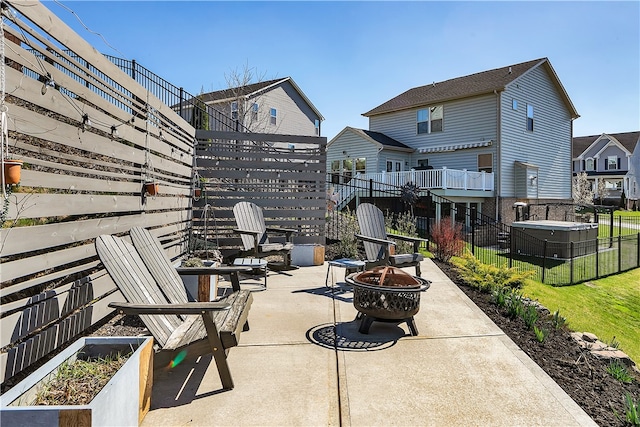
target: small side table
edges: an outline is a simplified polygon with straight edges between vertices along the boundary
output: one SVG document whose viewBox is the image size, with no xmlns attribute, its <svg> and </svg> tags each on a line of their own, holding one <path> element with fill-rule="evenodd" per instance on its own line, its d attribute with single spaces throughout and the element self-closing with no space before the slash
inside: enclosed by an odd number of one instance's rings
<svg viewBox="0 0 640 427">
<path fill-rule="evenodd" d="M 251 289 L 257 291 L 267 289 L 267 267 L 268 263 L 265 260 L 257 258 L 236 258 L 233 263 L 234 266 L 249 267 L 251 268 L 251 272 L 249 273 L 255 276 L 259 275 L 264 277 L 264 285 L 260 285 L 257 289 Z"/>
<path fill-rule="evenodd" d="M 327 273 L 325 282 L 325 286 L 329 288 L 334 288 L 333 274 L 332 277 L 332 282 L 330 287 L 329 285 L 329 276 L 331 272 L 333 267 L 338 267 L 345 268 L 345 279 L 350 274 L 361 271 L 364 271 L 365 266 L 365 262 L 363 261 L 346 258 L 340 258 L 342 259 L 333 260 L 328 262 Z"/>
</svg>

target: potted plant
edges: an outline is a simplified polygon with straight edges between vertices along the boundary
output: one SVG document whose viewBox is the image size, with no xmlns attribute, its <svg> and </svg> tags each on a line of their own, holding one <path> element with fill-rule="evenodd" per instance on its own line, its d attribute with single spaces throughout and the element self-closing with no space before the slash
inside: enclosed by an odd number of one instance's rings
<svg viewBox="0 0 640 427">
<path fill-rule="evenodd" d="M 183 271 L 180 276 L 187 292 L 193 301 L 199 301 L 198 294 L 200 276 L 196 274 L 185 274 Z M 216 267 L 220 265 L 220 262 L 216 260 L 203 260 L 198 257 L 190 257 L 181 263 L 180 267 L 188 268 L 211 267 Z M 209 295 L 208 300 L 212 300 L 217 297 L 218 275 L 211 275 L 209 276 L 203 276 L 201 280 L 209 280 Z"/>
<path fill-rule="evenodd" d="M 159 192 L 159 183 L 156 181 L 147 181 L 149 182 L 145 182 L 145 190 L 147 194 L 153 196 L 158 194 Z"/>
<path fill-rule="evenodd" d="M 0 416 L 5 425 L 30 425 L 49 426 L 72 425 L 109 426 L 116 425 L 139 425 L 150 408 L 151 393 L 153 378 L 153 337 L 84 337 L 72 344 L 22 381 L 0 396 Z M 46 394 L 48 388 L 59 389 L 65 386 L 55 385 L 51 382 L 64 376 L 63 372 L 69 370 L 69 366 L 91 363 L 104 364 L 106 359 L 118 357 L 116 354 L 127 355 L 126 360 L 113 375 L 106 378 L 107 383 L 101 389 L 91 393 L 96 395 L 89 401 L 78 404 L 45 404 L 34 406 L 35 402 Z M 84 374 L 93 380 L 96 375 Z"/>
<path fill-rule="evenodd" d="M 23 164 L 23 160 L 8 159 L 4 159 L 2 163 L 3 167 L 4 181 L 5 185 L 15 185 L 20 183 L 21 177 L 21 169 Z"/>
</svg>

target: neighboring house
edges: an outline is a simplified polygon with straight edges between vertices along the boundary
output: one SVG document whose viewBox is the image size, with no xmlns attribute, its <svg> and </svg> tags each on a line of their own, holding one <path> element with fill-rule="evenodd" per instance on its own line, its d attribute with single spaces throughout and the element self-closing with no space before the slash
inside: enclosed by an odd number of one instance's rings
<svg viewBox="0 0 640 427">
<path fill-rule="evenodd" d="M 206 104 L 222 112 L 233 120 L 237 120 L 239 131 L 245 130 L 253 132 L 313 136 L 321 136 L 321 123 L 324 119 L 321 114 L 301 90 L 291 77 L 286 77 L 202 94 L 197 97 Z"/>
<path fill-rule="evenodd" d="M 348 158 L 360 158 L 365 153 L 366 170 L 380 173 L 401 170 L 405 181 L 416 180 L 418 186 L 467 207 L 474 205 L 482 212 L 508 223 L 515 219 L 514 202 L 533 204 L 571 202 L 572 121 L 579 116 L 548 59 L 542 58 L 410 89 L 363 114 L 369 121 L 368 134 L 378 135 L 377 139 L 360 135 L 351 128 L 345 129 L 329 142 L 327 152 L 328 171 L 349 169 Z M 413 150 L 394 150 L 380 143 L 382 137 Z M 352 173 L 357 173 L 353 162 Z"/>
<path fill-rule="evenodd" d="M 603 180 L 608 193 L 602 202 L 619 204 L 623 191 L 627 198 L 630 194 L 630 189 L 633 190 L 628 173 L 631 169 L 631 158 L 640 138 L 640 132 L 631 132 L 577 137 L 573 138 L 573 171 L 574 175 L 582 172 L 586 172 L 588 179 L 592 184 L 596 199 L 601 198 L 597 192 L 599 180 Z"/>
<path fill-rule="evenodd" d="M 629 209 L 640 210 L 640 139 L 636 144 L 630 160 L 629 170 L 627 174 L 626 181 L 628 190 L 627 201 L 627 208 Z"/>
<path fill-rule="evenodd" d="M 372 174 L 379 171 L 394 172 L 402 171 L 407 169 L 406 158 L 413 153 L 414 149 L 381 133 L 346 126 L 330 143 L 334 146 L 327 152 L 327 162 L 331 175 L 331 182 L 335 184 L 343 183 L 350 180 L 355 174 Z"/>
</svg>

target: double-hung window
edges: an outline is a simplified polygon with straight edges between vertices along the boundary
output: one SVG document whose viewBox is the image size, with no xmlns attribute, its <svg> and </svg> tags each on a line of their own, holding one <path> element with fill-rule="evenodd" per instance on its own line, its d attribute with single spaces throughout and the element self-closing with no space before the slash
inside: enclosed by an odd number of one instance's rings
<svg viewBox="0 0 640 427">
<path fill-rule="evenodd" d="M 252 106 L 252 119 L 254 122 L 257 121 L 258 117 L 259 107 L 258 103 L 253 103 Z"/>
<path fill-rule="evenodd" d="M 417 121 L 417 134 L 439 132 L 443 131 L 443 106 L 441 105 L 418 110 L 416 119 Z"/>
<path fill-rule="evenodd" d="M 533 132 L 534 128 L 534 108 L 531 104 L 527 104 L 527 109 L 526 130 L 532 132 Z"/>
<path fill-rule="evenodd" d="M 274 108 L 270 108 L 270 124 L 272 125 L 276 125 L 277 123 L 277 110 Z"/>
<path fill-rule="evenodd" d="M 616 156 L 608 156 L 607 158 L 606 169 L 609 170 L 615 170 L 619 169 L 619 158 Z"/>
<path fill-rule="evenodd" d="M 231 104 L 231 117 L 233 120 L 237 120 L 238 118 L 238 102 L 234 101 Z"/>
</svg>

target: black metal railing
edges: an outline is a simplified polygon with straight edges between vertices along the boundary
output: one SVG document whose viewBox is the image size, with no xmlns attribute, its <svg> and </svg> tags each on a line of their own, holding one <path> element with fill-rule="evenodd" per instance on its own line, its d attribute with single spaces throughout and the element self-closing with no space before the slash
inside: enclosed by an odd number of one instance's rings
<svg viewBox="0 0 640 427">
<path fill-rule="evenodd" d="M 606 230 L 601 230 L 600 237 L 586 240 L 563 242 L 543 240 L 522 232 L 513 232 L 512 227 L 478 211 L 477 207 L 455 202 L 427 191 L 413 207 L 418 235 L 429 238 L 437 218 L 454 217 L 455 225 L 460 227 L 467 249 L 482 263 L 534 272 L 534 280 L 553 285 L 569 285 L 595 279 L 640 267 L 640 218 L 637 222 L 635 217 L 614 217 L 618 230 L 608 227 L 613 216 L 608 213 L 596 218 L 601 227 L 606 223 Z M 339 225 L 350 223 L 346 215 L 354 212 L 360 202 L 373 203 L 386 213 L 395 215 L 410 211 L 411 207 L 400 201 L 401 188 L 367 180 L 363 183 L 356 178 L 334 174 L 328 176 L 327 213 L 327 240 L 334 241 L 341 239 L 340 233 L 354 233 L 349 228 Z M 331 198 L 332 194 L 338 194 L 342 197 L 349 197 L 348 201 Z M 629 230 L 635 230 L 635 234 L 622 231 L 625 226 Z"/>
<path fill-rule="evenodd" d="M 197 96 L 191 95 L 182 88 L 174 85 L 133 60 L 129 60 L 108 55 L 103 55 L 107 58 L 142 86 L 175 111 L 188 122 L 197 129 L 244 132 L 250 132 L 239 120 L 233 119 L 212 106 L 206 104 Z"/>
</svg>

